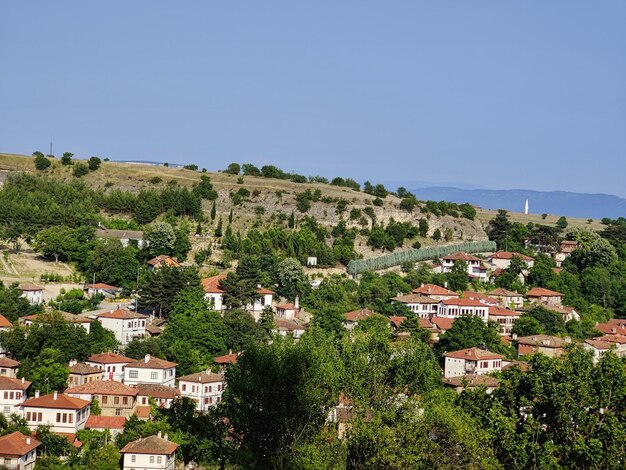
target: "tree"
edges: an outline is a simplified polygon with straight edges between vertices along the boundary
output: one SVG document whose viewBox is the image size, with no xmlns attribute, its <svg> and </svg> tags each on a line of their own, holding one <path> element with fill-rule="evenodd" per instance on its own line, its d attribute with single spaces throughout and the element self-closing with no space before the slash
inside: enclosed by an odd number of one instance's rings
<svg viewBox="0 0 626 470">
<path fill-rule="evenodd" d="M 512 329 L 512 333 L 517 335 L 519 337 L 531 336 L 532 335 L 541 334 L 543 330 L 541 323 L 535 318 L 531 316 L 526 315 L 522 315 L 515 323 Z"/>
<path fill-rule="evenodd" d="M 568 224 L 567 219 L 563 216 L 561 216 L 556 223 L 556 227 L 561 230 L 565 230 L 567 228 Z"/>
<path fill-rule="evenodd" d="M 212 221 L 215 220 L 216 216 L 216 201 L 213 201 L 213 202 L 210 213 L 210 217 Z"/>
<path fill-rule="evenodd" d="M 34 390 L 40 390 L 44 393 L 49 393 L 53 391 L 63 391 L 66 385 L 69 375 L 69 369 L 60 362 L 61 356 L 60 351 L 49 348 L 41 351 L 40 355 L 36 358 L 31 369 L 28 377 L 31 382 Z"/>
<path fill-rule="evenodd" d="M 101 165 L 101 159 L 95 156 L 93 156 L 89 158 L 88 163 L 88 167 L 90 171 L 95 171 L 99 169 Z"/>
<path fill-rule="evenodd" d="M 223 299 L 224 304 L 230 308 L 247 308 L 248 305 L 252 304 L 257 296 L 257 283 L 255 278 L 242 278 L 238 273 L 229 273 L 220 283 L 220 288 L 224 290 Z"/>
<path fill-rule="evenodd" d="M 60 161 L 61 161 L 62 165 L 72 165 L 73 163 L 72 158 L 74 155 L 73 153 L 69 152 L 64 152 L 62 157 Z"/>
<path fill-rule="evenodd" d="M 597 233 L 587 229 L 581 228 L 575 228 L 572 233 L 573 237 L 579 243 L 579 248 L 573 252 L 571 257 L 573 261 L 577 266 L 580 271 L 587 267 L 598 266 L 606 266 L 615 262 L 618 258 L 616 249 L 609 241 L 602 237 Z"/>
<path fill-rule="evenodd" d="M 505 348 L 502 344 L 497 323 L 492 322 L 486 323 L 477 316 L 469 315 L 463 315 L 455 320 L 451 328 L 441 335 L 439 341 L 435 347 L 440 353 L 460 350 L 473 347 L 484 347 L 493 352 L 504 352 Z"/>
<path fill-rule="evenodd" d="M 45 170 L 51 166 L 51 163 L 49 159 L 42 155 L 37 155 L 34 160 L 36 170 L 42 171 Z"/>
<path fill-rule="evenodd" d="M 73 170 L 73 175 L 78 178 L 79 178 L 89 173 L 89 167 L 83 163 L 79 162 L 79 163 L 75 164 Z"/>
<path fill-rule="evenodd" d="M 214 236 L 218 238 L 222 237 L 223 234 L 222 229 L 222 218 L 220 217 L 218 221 L 218 223 L 214 233 L 216 235 Z"/>
<path fill-rule="evenodd" d="M 119 240 L 105 240 L 97 243 L 87 259 L 85 271 L 89 278 L 94 274 L 100 282 L 126 288 L 130 291 L 135 285 L 140 264 L 137 258 L 137 249 L 130 245 L 124 248 Z"/>
<path fill-rule="evenodd" d="M 510 222 L 507 211 L 500 209 L 495 218 L 489 221 L 489 226 L 487 231 L 489 239 L 496 242 L 498 249 L 506 249 L 505 243 L 510 231 L 513 229 L 513 224 Z"/>
<path fill-rule="evenodd" d="M 541 334 L 554 335 L 566 333 L 565 323 L 562 316 L 558 313 L 550 311 L 544 307 L 539 305 L 524 313 L 518 320 L 523 322 L 520 328 L 534 328 L 535 330 L 538 323 L 540 327 L 540 331 L 535 334 Z M 529 320 L 525 320 L 526 317 L 536 320 L 536 323 Z"/>
<path fill-rule="evenodd" d="M 278 265 L 276 271 L 276 278 L 278 286 L 276 290 L 278 294 L 288 299 L 293 301 L 296 296 L 301 296 L 310 289 L 310 285 L 308 279 L 300 262 L 294 258 L 284 258 Z"/>
<path fill-rule="evenodd" d="M 252 164 L 246 163 L 247 164 L 243 164 L 241 170 L 242 170 L 244 175 L 247 176 L 261 176 L 261 172 L 257 167 Z"/>
<path fill-rule="evenodd" d="M 454 291 L 465 291 L 469 282 L 469 276 L 467 270 L 467 265 L 464 261 L 456 260 L 453 265 L 450 272 L 446 274 L 446 279 L 448 283 L 449 288 Z"/>
<path fill-rule="evenodd" d="M 154 310 L 157 315 L 166 317 L 172 307 L 173 300 L 180 291 L 199 287 L 200 283 L 197 268 L 191 267 L 176 268 L 174 267 L 164 266 L 158 269 L 152 270 L 144 274 L 140 281 L 140 292 L 139 303 L 141 306 L 148 307 Z"/>
<path fill-rule="evenodd" d="M 233 443 L 239 447 L 234 455 L 235 463 L 244 468 L 287 468 L 292 448 L 312 441 L 324 426 L 328 412 L 336 402 L 340 390 L 343 365 L 338 353 L 326 335 L 313 331 L 306 334 L 296 343 L 289 339 L 275 338 L 271 345 L 259 344 L 252 345 L 239 357 L 238 362 L 227 370 L 226 377 L 228 384 L 222 400 L 224 413 L 232 429 Z M 277 397 L 281 397 L 277 407 Z"/>
<path fill-rule="evenodd" d="M 440 241 L 442 237 L 442 234 L 440 229 L 438 227 L 433 233 L 433 237 L 432 235 L 433 240 L 438 241 Z"/>
<path fill-rule="evenodd" d="M 223 321 L 226 328 L 226 343 L 229 350 L 238 351 L 242 351 L 246 349 L 249 344 L 262 341 L 266 338 L 266 334 L 260 324 L 255 321 L 251 314 L 245 311 L 236 309 L 234 310 L 227 310 L 223 315 Z"/>
<path fill-rule="evenodd" d="M 261 328 L 262 328 L 267 336 L 270 336 L 275 328 L 274 312 L 272 307 L 268 305 L 262 310 L 259 323 Z"/>
<path fill-rule="evenodd" d="M 424 238 L 426 238 L 428 233 L 429 227 L 428 221 L 424 218 L 420 218 L 418 225 L 419 235 Z"/>
<path fill-rule="evenodd" d="M 165 222 L 156 221 L 148 229 L 145 235 L 147 243 L 147 249 L 150 255 L 150 256 L 169 255 L 173 255 L 176 242 L 176 236 L 174 230 L 171 225 Z"/>
<path fill-rule="evenodd" d="M 241 166 L 237 163 L 232 163 L 228 165 L 228 166 L 223 172 L 228 174 L 237 175 L 239 174 L 241 170 Z"/>
</svg>

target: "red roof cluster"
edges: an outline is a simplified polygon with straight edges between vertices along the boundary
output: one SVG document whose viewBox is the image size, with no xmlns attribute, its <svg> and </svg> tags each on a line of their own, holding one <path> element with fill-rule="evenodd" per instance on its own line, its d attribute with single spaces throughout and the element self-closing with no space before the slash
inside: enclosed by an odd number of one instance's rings
<svg viewBox="0 0 626 470">
<path fill-rule="evenodd" d="M 504 359 L 504 356 L 490 351 L 478 348 L 469 348 L 463 350 L 446 353 L 445 352 L 444 356 L 458 359 L 462 359 L 474 361 L 494 359 Z"/>
<path fill-rule="evenodd" d="M 27 436 L 18 431 L 0 437 L 0 456 L 7 457 L 21 457 L 37 448 L 41 443 L 36 439 L 30 436 Z"/>
<path fill-rule="evenodd" d="M 477 257 L 464 252 L 457 252 L 459 253 L 455 253 L 442 257 L 443 260 L 454 261 L 476 261 L 480 262 L 482 260 L 481 259 Z"/>
<path fill-rule="evenodd" d="M 524 261 L 531 261 L 534 259 L 521 253 L 514 252 L 504 251 L 498 251 L 489 256 L 489 259 L 493 259 L 510 260 L 515 257 L 519 258 Z"/>
<path fill-rule="evenodd" d="M 450 296 L 459 297 L 459 294 L 437 285 L 431 284 L 425 284 L 420 287 L 413 290 L 412 292 L 416 294 L 421 294 L 429 296 L 431 295 L 444 296 Z"/>
</svg>

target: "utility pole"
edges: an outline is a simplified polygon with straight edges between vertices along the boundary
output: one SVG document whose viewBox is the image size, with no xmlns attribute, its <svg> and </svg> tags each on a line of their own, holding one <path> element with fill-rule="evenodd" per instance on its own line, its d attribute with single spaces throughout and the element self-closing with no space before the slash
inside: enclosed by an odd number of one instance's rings
<svg viewBox="0 0 626 470">
<path fill-rule="evenodd" d="M 52 137 L 51 137 L 49 149 L 49 156 L 50 156 L 54 155 L 52 153 L 52 145 L 53 147 Z"/>
</svg>

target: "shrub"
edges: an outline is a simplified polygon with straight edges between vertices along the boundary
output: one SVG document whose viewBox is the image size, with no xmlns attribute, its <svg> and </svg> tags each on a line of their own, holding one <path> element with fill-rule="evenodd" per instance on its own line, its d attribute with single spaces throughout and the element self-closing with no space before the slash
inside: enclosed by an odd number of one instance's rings
<svg viewBox="0 0 626 470">
<path fill-rule="evenodd" d="M 35 164 L 35 168 L 40 171 L 42 171 L 46 169 L 51 166 L 51 163 L 49 159 L 42 155 L 37 155 L 34 160 Z"/>
<path fill-rule="evenodd" d="M 93 156 L 88 161 L 88 169 L 92 171 L 95 171 L 100 168 L 101 164 L 101 159 L 97 157 Z"/>
<path fill-rule="evenodd" d="M 83 176 L 89 173 L 89 168 L 86 164 L 82 163 L 76 163 L 78 164 L 74 165 L 73 171 L 73 175 L 78 178 Z"/>
</svg>

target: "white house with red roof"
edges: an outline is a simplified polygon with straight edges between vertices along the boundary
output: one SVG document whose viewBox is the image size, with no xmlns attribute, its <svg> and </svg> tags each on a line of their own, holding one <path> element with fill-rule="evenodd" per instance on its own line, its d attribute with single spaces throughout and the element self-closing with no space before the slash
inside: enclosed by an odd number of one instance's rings
<svg viewBox="0 0 626 470">
<path fill-rule="evenodd" d="M 177 268 L 181 267 L 180 263 L 179 263 L 177 258 L 166 255 L 159 255 L 154 258 L 150 259 L 147 263 L 149 267 L 148 269 L 158 269 L 165 266 L 173 268 Z"/>
<path fill-rule="evenodd" d="M 169 408 L 174 399 L 181 397 L 181 393 L 176 387 L 166 386 L 157 384 L 141 383 L 135 386 L 138 392 L 137 399 L 137 411 L 139 416 L 139 407 L 149 407 L 151 398 L 161 408 Z"/>
<path fill-rule="evenodd" d="M 226 278 L 226 274 L 219 275 L 202 279 L 201 282 L 205 294 L 205 298 L 208 302 L 211 309 L 218 311 L 222 311 L 226 309 L 224 302 L 224 291 L 221 286 L 221 281 Z M 251 313 L 258 322 L 260 315 L 264 308 L 268 306 L 272 306 L 274 292 L 268 289 L 258 286 L 257 291 L 257 296 L 252 304 L 246 305 L 245 310 Z"/>
<path fill-rule="evenodd" d="M 124 377 L 124 369 L 126 365 L 135 362 L 135 359 L 130 358 L 110 352 L 107 353 L 95 354 L 89 357 L 85 362 L 85 364 L 99 368 L 102 372 L 101 380 L 110 380 L 123 381 Z"/>
<path fill-rule="evenodd" d="M 542 303 L 547 305 L 556 306 L 561 306 L 564 295 L 561 293 L 543 288 L 535 287 L 530 289 L 526 295 L 529 301 L 537 303 Z"/>
<path fill-rule="evenodd" d="M 522 314 L 521 312 L 515 311 L 498 306 L 489 306 L 489 320 L 498 323 L 500 335 L 505 336 L 511 335 L 513 327 Z"/>
<path fill-rule="evenodd" d="M 12 324 L 7 318 L 0 314 L 0 331 L 8 331 L 12 328 Z M 0 344 L 0 355 L 5 354 L 6 352 L 1 343 Z"/>
<path fill-rule="evenodd" d="M 90 402 L 86 400 L 80 399 L 56 392 L 40 396 L 38 392 L 35 393 L 35 397 L 26 400 L 20 404 L 21 415 L 26 419 L 28 427 L 33 431 L 42 425 L 49 425 L 51 431 L 55 433 L 75 435 L 77 431 L 84 429 L 88 417 L 90 413 Z"/>
<path fill-rule="evenodd" d="M 19 379 L 11 377 L 0 376 L 0 413 L 7 417 L 20 412 L 19 405 L 23 402 L 27 395 L 27 391 L 31 384 L 31 382 L 27 381 L 23 378 Z"/>
<path fill-rule="evenodd" d="M 498 300 L 494 298 L 484 294 L 478 292 L 470 291 L 466 291 L 462 294 L 462 298 L 473 300 L 475 300 L 486 305 L 491 306 L 498 306 L 499 304 Z"/>
<path fill-rule="evenodd" d="M 137 389 L 116 381 L 105 381 L 99 380 L 72 387 L 65 389 L 65 394 L 88 401 L 97 400 L 101 409 L 102 415 L 109 416 L 131 416 L 136 405 Z"/>
<path fill-rule="evenodd" d="M 176 451 L 178 445 L 161 437 L 160 431 L 156 436 L 154 435 L 136 440 L 129 443 L 120 450 L 122 457 L 122 470 L 143 470 L 147 469 L 162 470 L 174 470 L 176 463 Z"/>
<path fill-rule="evenodd" d="M 419 294 L 430 297 L 438 301 L 450 299 L 459 298 L 460 296 L 459 294 L 444 287 L 439 286 L 434 284 L 423 284 L 418 288 L 414 289 L 412 292 L 415 294 Z"/>
<path fill-rule="evenodd" d="M 146 327 L 148 320 L 148 316 L 139 313 L 124 309 L 118 309 L 98 314 L 96 317 L 103 327 L 113 332 L 117 341 L 122 345 L 126 345 L 134 339 L 142 339 L 146 337 Z"/>
<path fill-rule="evenodd" d="M 468 375 L 481 375 L 493 373 L 501 370 L 503 365 L 504 356 L 490 351 L 478 348 L 469 348 L 463 350 L 445 353 L 444 356 L 445 360 L 444 367 L 444 377 L 447 378 Z"/>
<path fill-rule="evenodd" d="M 505 251 L 497 251 L 487 257 L 487 261 L 497 269 L 507 269 L 510 265 L 513 258 L 518 258 L 525 263 L 528 270 L 534 266 L 534 259 L 521 253 Z"/>
<path fill-rule="evenodd" d="M 141 383 L 162 385 L 170 387 L 175 387 L 176 363 L 168 361 L 146 354 L 144 358 L 126 365 L 124 372 L 124 383 L 131 386 Z"/>
<path fill-rule="evenodd" d="M 126 417 L 122 416 L 114 416 L 90 415 L 86 423 L 85 429 L 88 429 L 98 431 L 109 431 L 112 437 L 123 432 L 126 421 Z"/>
<path fill-rule="evenodd" d="M 299 300 L 297 296 L 294 303 L 288 303 L 280 304 L 276 305 L 275 310 L 275 314 L 277 318 L 281 318 L 287 320 L 293 320 L 298 317 L 299 311 L 300 313 Z"/>
<path fill-rule="evenodd" d="M 344 327 L 349 330 L 351 330 L 357 325 L 359 321 L 364 319 L 372 315 L 376 315 L 376 313 L 366 308 L 361 309 L 345 313 L 344 316 Z"/>
<path fill-rule="evenodd" d="M 436 314 L 439 306 L 439 301 L 431 297 L 420 294 L 410 293 L 412 294 L 396 296 L 391 299 L 394 302 L 402 303 L 420 318 L 426 319 L 430 318 Z"/>
<path fill-rule="evenodd" d="M 18 321 L 27 326 L 31 326 L 36 323 L 49 323 L 59 318 L 78 327 L 83 327 L 89 334 L 92 321 L 94 320 L 66 312 L 60 311 L 55 311 L 51 312 L 45 311 L 47 312 L 20 317 Z"/>
<path fill-rule="evenodd" d="M 18 286 L 18 288 L 22 293 L 22 297 L 26 298 L 31 304 L 36 305 L 40 304 L 44 302 L 43 295 L 44 288 L 40 286 L 34 284 L 28 283 L 23 283 Z"/>
<path fill-rule="evenodd" d="M 182 396 L 192 399 L 196 404 L 196 411 L 201 413 L 207 411 L 221 401 L 222 394 L 225 387 L 224 375 L 213 373 L 209 370 L 184 376 L 178 378 L 178 387 Z"/>
<path fill-rule="evenodd" d="M 468 253 L 459 252 L 442 257 L 442 272 L 445 273 L 451 272 L 453 266 L 456 261 L 460 261 L 465 263 L 467 272 L 470 277 L 476 278 L 484 282 L 488 281 L 488 270 L 486 266 L 483 266 L 481 259 Z"/>
<path fill-rule="evenodd" d="M 108 298 L 114 298 L 118 296 L 122 292 L 121 288 L 103 283 L 97 283 L 93 284 L 85 284 L 83 288 L 84 292 L 87 297 L 92 297 L 97 294 L 102 295 Z"/>
<path fill-rule="evenodd" d="M 13 377 L 14 379 L 17 375 L 17 371 L 19 367 L 19 362 L 7 357 L 0 357 L 0 376 Z"/>
<path fill-rule="evenodd" d="M 490 307 L 479 301 L 470 299 L 460 298 L 456 299 L 442 300 L 439 305 L 437 315 L 437 317 L 456 319 L 464 315 L 472 315 L 478 317 L 486 323 L 488 322 L 489 310 Z"/>
<path fill-rule="evenodd" d="M 32 470 L 35 466 L 37 454 L 37 449 L 41 444 L 38 440 L 31 436 L 25 435 L 18 431 L 0 437 L 0 461 L 6 470 Z"/>
</svg>

